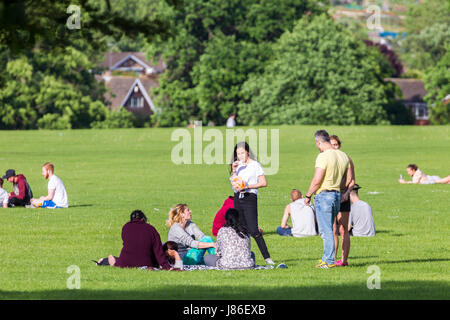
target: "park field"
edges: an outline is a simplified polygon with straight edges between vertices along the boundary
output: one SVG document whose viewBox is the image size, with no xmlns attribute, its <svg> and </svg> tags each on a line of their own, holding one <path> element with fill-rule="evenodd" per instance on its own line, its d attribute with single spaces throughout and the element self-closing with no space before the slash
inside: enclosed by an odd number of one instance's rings
<svg viewBox="0 0 450 320">
<path fill-rule="evenodd" d="M 171 160 L 172 149 L 178 144 L 170 139 L 175 129 L 142 129 L 41 131 L 0 131 L 0 172 L 13 168 L 27 177 L 35 196 L 47 194 L 47 181 L 41 176 L 41 165 L 49 160 L 55 164 L 55 173 L 64 181 L 69 197 L 70 208 L 57 210 L 16 208 L 0 210 L 0 299 L 232 299 L 236 300 L 295 299 L 450 299 L 450 287 L 450 185 L 402 185 L 397 182 L 400 174 L 410 179 L 405 170 L 408 163 L 415 163 L 427 174 L 445 176 L 450 175 L 450 126 L 364 126 L 342 127 L 282 126 L 254 128 L 269 129 L 279 129 L 279 167 L 277 173 L 267 177 L 268 187 L 259 191 L 259 223 L 265 233 L 265 239 L 274 262 L 287 264 L 289 269 L 230 271 L 196 271 L 176 272 L 98 267 L 92 261 L 111 254 L 118 255 L 122 246 L 121 229 L 133 209 L 142 209 L 159 232 L 163 241 L 167 240 L 168 227 L 164 226 L 170 207 L 177 203 L 187 203 L 193 212 L 193 220 L 206 234 L 211 235 L 212 222 L 215 214 L 231 191 L 226 164 L 176 164 Z M 321 237 L 297 238 L 280 237 L 276 234 L 290 191 L 294 187 L 306 192 L 312 177 L 317 154 L 313 134 L 319 128 L 341 137 L 343 151 L 351 156 L 355 164 L 357 183 L 361 186 L 360 197 L 372 206 L 377 236 L 370 238 L 352 238 L 349 267 L 326 270 L 313 268 L 323 253 Z M 79 266 L 81 276 L 80 289 L 67 289 L 68 266 Z M 368 268 L 374 265 L 380 269 L 380 289 L 367 289 Z M 263 264 L 263 259 L 252 239 L 257 264 Z M 5 189 L 11 192 L 11 184 L 5 182 Z"/>
</svg>

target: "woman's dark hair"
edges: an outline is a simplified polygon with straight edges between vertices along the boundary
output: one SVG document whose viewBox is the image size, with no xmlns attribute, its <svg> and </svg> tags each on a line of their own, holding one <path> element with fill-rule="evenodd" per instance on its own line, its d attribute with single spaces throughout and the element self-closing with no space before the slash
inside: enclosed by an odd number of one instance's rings
<svg viewBox="0 0 450 320">
<path fill-rule="evenodd" d="M 416 171 L 418 170 L 418 166 L 415 164 L 410 164 L 406 167 L 409 168 L 410 168 Z"/>
<path fill-rule="evenodd" d="M 231 208 L 226 211 L 225 218 L 226 222 L 224 226 L 225 227 L 230 227 L 234 229 L 238 235 L 242 238 L 248 237 L 248 233 L 246 229 L 240 222 L 239 213 L 236 209 L 232 208 Z"/>
<path fill-rule="evenodd" d="M 245 141 L 244 141 L 236 144 L 234 148 L 233 155 L 230 165 L 230 175 L 232 172 L 232 166 L 234 162 L 238 160 L 237 153 L 237 149 L 240 148 L 244 148 L 248 153 L 250 158 L 254 160 L 254 156 L 250 149 L 250 148 L 247 142 Z"/>
<path fill-rule="evenodd" d="M 135 220 L 133 219 L 137 219 L 144 220 L 146 222 L 147 222 L 147 218 L 144 213 L 140 210 L 135 210 L 131 213 L 130 217 L 130 221 Z"/>
<path fill-rule="evenodd" d="M 179 251 L 178 250 L 178 245 L 176 242 L 172 241 L 167 241 L 163 246 L 163 251 L 164 251 L 167 258 L 169 262 L 169 263 L 174 264 L 175 262 L 175 261 L 174 257 L 170 256 L 169 255 L 167 251 L 170 249 L 171 250 Z"/>
<path fill-rule="evenodd" d="M 334 140 L 339 144 L 337 145 L 341 146 L 341 142 L 338 136 L 336 135 L 331 135 L 330 137 L 330 141 L 333 140 Z"/>
</svg>

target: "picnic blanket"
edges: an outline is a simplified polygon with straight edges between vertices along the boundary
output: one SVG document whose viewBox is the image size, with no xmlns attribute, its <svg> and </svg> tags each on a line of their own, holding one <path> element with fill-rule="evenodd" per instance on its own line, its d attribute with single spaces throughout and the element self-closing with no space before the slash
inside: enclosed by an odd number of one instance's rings
<svg viewBox="0 0 450 320">
<path fill-rule="evenodd" d="M 282 263 L 275 267 L 276 266 L 270 265 L 265 265 L 263 266 L 259 265 L 255 265 L 255 266 L 251 268 L 235 269 L 221 269 L 217 267 L 202 265 L 184 265 L 183 267 L 183 271 L 207 270 L 219 270 L 223 271 L 240 270 L 264 270 L 278 268 L 287 268 L 287 266 L 286 265 Z M 156 268 L 152 268 L 152 270 L 157 271 L 161 270 L 162 269 Z M 149 268 L 145 267 L 138 268 L 142 270 L 146 270 Z"/>
</svg>

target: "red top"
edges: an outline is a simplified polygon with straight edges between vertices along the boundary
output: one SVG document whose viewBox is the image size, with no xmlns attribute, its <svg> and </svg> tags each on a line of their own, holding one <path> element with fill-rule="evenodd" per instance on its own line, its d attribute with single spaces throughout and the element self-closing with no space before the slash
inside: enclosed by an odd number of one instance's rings
<svg viewBox="0 0 450 320">
<path fill-rule="evenodd" d="M 24 175 L 23 174 L 19 174 L 18 176 L 17 174 L 17 182 L 16 182 L 13 184 L 18 186 L 19 193 L 17 196 L 14 192 L 14 191 L 10 193 L 9 198 L 10 199 L 13 197 L 23 200 L 25 197 L 27 192 L 26 179 Z"/>
<path fill-rule="evenodd" d="M 122 267 L 141 267 L 143 266 L 159 268 L 160 266 L 164 269 L 169 270 L 170 266 L 163 250 L 162 244 L 159 233 L 157 231 L 154 227 L 140 219 L 135 219 L 123 225 L 122 232 L 123 247 L 119 257 L 116 261 L 115 266 Z"/>
<path fill-rule="evenodd" d="M 234 208 L 234 198 L 233 196 L 229 196 L 224 202 L 222 206 L 216 215 L 213 222 L 212 231 L 213 236 L 217 237 L 217 234 L 220 228 L 224 226 L 226 221 L 225 218 L 226 211 L 230 208 Z"/>
</svg>

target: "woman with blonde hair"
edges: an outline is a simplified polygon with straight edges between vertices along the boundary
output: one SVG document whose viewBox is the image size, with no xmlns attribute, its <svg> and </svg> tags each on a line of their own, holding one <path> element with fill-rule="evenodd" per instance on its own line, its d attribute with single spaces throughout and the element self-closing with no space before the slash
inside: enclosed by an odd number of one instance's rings
<svg viewBox="0 0 450 320">
<path fill-rule="evenodd" d="M 210 265 L 214 265 L 217 259 L 214 253 L 216 244 L 210 236 L 206 236 L 196 225 L 192 220 L 192 212 L 186 204 L 178 204 L 169 211 L 169 218 L 166 222 L 166 224 L 170 229 L 168 235 L 168 241 L 175 241 L 178 245 L 178 252 L 180 257 L 185 265 L 203 264 Z M 207 250 L 210 255 L 204 256 L 204 255 Z"/>
</svg>

